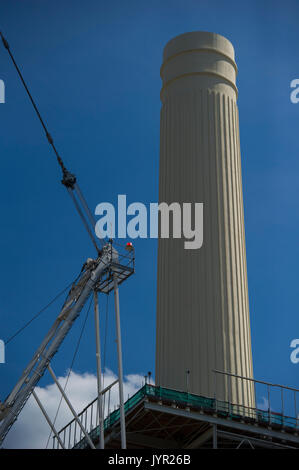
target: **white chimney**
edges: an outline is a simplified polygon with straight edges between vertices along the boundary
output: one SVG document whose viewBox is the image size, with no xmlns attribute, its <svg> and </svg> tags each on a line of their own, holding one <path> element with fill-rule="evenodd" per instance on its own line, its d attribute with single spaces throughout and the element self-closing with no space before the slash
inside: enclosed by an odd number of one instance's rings
<svg viewBox="0 0 299 470">
<path fill-rule="evenodd" d="M 247 279 L 241 168 L 236 78 L 237 71 L 232 44 L 225 38 L 217 34 L 205 32 L 192 32 L 175 37 L 165 46 L 161 74 L 163 83 L 162 90 L 159 195 L 160 202 L 203 202 L 203 246 L 196 250 L 184 249 L 184 239 L 159 239 L 158 254 L 157 332 L 156 356 L 156 384 L 168 388 L 187 391 L 208 397 L 214 397 L 215 390 L 214 369 L 253 378 Z M 255 406 L 253 387 L 250 382 L 231 379 L 218 375 L 216 384 L 217 398 L 248 406 Z"/>
</svg>

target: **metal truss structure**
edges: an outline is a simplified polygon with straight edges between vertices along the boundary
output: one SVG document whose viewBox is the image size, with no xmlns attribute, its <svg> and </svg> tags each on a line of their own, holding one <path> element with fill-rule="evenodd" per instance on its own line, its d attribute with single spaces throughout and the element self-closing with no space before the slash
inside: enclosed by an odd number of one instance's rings
<svg viewBox="0 0 299 470">
<path fill-rule="evenodd" d="M 289 416 L 271 411 L 255 408 L 250 411 L 246 408 L 216 399 L 193 395 L 187 392 L 181 392 L 146 384 L 132 397 L 126 402 L 124 407 L 126 414 L 126 433 L 127 447 L 133 449 L 189 449 L 212 448 L 216 449 L 227 448 L 286 448 L 299 449 L 299 421 L 297 416 Z M 105 448 L 116 449 L 120 447 L 120 411 L 118 409 L 108 414 L 104 421 L 105 443 Z M 88 446 L 85 438 L 77 427 L 75 430 L 73 421 L 57 433 L 59 437 L 68 448 L 83 449 Z M 99 447 L 100 426 L 94 418 L 94 401 L 83 410 L 81 417 L 95 446 Z M 55 436 L 52 444 L 54 448 L 62 448 L 58 440 Z M 276 385 L 263 383 L 268 386 L 277 387 Z M 298 394 L 299 390 L 291 389 Z"/>
<path fill-rule="evenodd" d="M 102 249 L 98 259 L 88 259 L 83 268 L 78 280 L 73 284 L 58 316 L 28 365 L 23 372 L 19 380 L 5 401 L 0 404 L 0 444 L 2 444 L 7 434 L 19 415 L 19 414 L 32 394 L 62 448 L 66 448 L 39 399 L 34 389 L 43 375 L 48 370 L 72 413 L 75 421 L 83 434 L 89 447 L 96 448 L 70 402 L 59 382 L 50 364 L 52 359 L 59 349 L 62 343 L 85 304 L 92 294 L 94 295 L 96 340 L 97 373 L 98 385 L 98 412 L 100 423 L 103 422 L 103 415 L 102 396 L 108 390 L 102 390 L 99 318 L 98 292 L 108 293 L 114 289 L 117 338 L 118 364 L 118 375 L 122 436 L 122 448 L 126 448 L 125 421 L 123 391 L 123 376 L 121 338 L 119 300 L 118 285 L 129 277 L 134 271 L 134 251 L 120 256 L 109 241 Z M 102 433 L 101 446 L 103 447 L 103 437 Z"/>
</svg>

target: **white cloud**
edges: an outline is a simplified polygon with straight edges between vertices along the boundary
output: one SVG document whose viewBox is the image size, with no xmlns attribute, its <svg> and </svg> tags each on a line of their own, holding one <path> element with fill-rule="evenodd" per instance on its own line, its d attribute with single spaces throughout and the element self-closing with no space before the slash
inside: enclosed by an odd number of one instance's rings
<svg viewBox="0 0 299 470">
<path fill-rule="evenodd" d="M 15 449 L 20 448 L 40 448 L 45 449 L 48 439 L 50 433 L 50 429 L 33 396 L 31 396 L 19 416 L 6 438 L 3 447 Z M 66 391 L 69 399 L 77 414 L 97 396 L 97 381 L 95 375 L 87 373 L 80 374 L 71 372 Z M 54 383 L 45 387 L 36 387 L 35 390 L 37 395 L 47 412 L 53 423 L 61 395 Z M 126 375 L 124 382 L 124 394 L 125 400 L 136 392 L 144 383 L 144 376 L 136 374 Z M 55 426 L 56 430 L 59 430 L 74 418 L 63 399 Z M 118 386 L 117 384 L 111 389 L 110 406 L 110 410 L 114 410 L 115 405 L 119 404 L 118 393 Z M 111 384 L 117 378 L 111 370 L 106 369 L 104 376 L 104 386 Z M 64 377 L 59 377 L 59 383 L 64 387 L 67 377 L 67 373 Z M 48 447 L 52 449 L 53 441 L 52 436 Z M 108 396 L 105 405 L 106 413 L 108 408 Z M 93 413 L 95 421 L 96 412 L 96 408 Z"/>
<path fill-rule="evenodd" d="M 261 396 L 261 402 L 260 400 L 257 404 L 257 408 L 261 410 L 268 410 L 269 408 L 269 402 L 267 398 L 263 396 L 262 398 Z"/>
</svg>

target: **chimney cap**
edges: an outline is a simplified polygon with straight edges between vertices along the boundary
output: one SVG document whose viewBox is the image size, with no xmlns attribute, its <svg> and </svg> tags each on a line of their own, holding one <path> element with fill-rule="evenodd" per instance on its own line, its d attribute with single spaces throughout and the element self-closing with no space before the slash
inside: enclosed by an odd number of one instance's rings
<svg viewBox="0 0 299 470">
<path fill-rule="evenodd" d="M 173 56 L 189 50 L 204 49 L 213 50 L 228 57 L 233 61 L 235 60 L 234 48 L 231 42 L 223 36 L 215 33 L 202 31 L 195 31 L 181 34 L 171 39 L 164 48 L 163 55 L 163 62 L 167 61 Z"/>
</svg>

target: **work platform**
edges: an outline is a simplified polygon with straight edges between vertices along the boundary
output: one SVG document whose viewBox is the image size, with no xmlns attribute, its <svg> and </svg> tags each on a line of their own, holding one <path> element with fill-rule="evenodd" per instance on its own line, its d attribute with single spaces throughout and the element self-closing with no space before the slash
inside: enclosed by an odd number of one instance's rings
<svg viewBox="0 0 299 470">
<path fill-rule="evenodd" d="M 123 247 L 119 244 L 117 252 L 111 243 L 108 248 L 110 252 L 111 260 L 112 260 L 103 272 L 100 281 L 96 285 L 96 289 L 100 292 L 107 294 L 114 289 L 114 285 L 113 274 L 117 274 L 118 284 L 119 286 L 134 273 L 135 269 L 135 257 L 133 248 L 129 251 L 125 252 Z"/>
<path fill-rule="evenodd" d="M 285 416 L 280 413 L 258 409 L 251 409 L 214 399 L 146 384 L 125 403 L 127 448 L 132 449 L 178 449 L 231 448 L 288 448 L 299 449 L 299 421 L 298 417 Z M 104 422 L 105 442 L 105 449 L 120 449 L 120 414 L 118 409 L 108 415 Z M 99 440 L 99 427 L 94 420 L 97 415 L 97 398 L 83 410 L 80 415 L 81 421 L 89 431 L 89 435 L 97 447 Z M 88 448 L 88 443 L 75 428 L 76 423 L 72 421 L 58 433 L 60 437 L 68 448 L 83 449 Z M 53 448 L 58 448 L 56 437 Z"/>
</svg>

